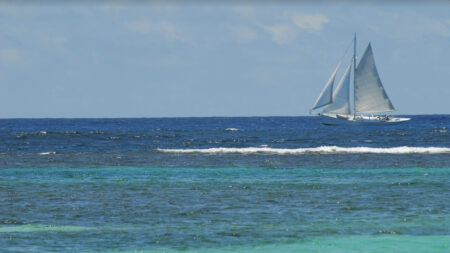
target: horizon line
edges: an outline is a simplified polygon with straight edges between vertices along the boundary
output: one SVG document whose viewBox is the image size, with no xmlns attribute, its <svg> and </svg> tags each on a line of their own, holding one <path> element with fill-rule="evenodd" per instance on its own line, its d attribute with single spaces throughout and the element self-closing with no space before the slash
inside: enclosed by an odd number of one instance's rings
<svg viewBox="0 0 450 253">
<path fill-rule="evenodd" d="M 290 115 L 273 115 L 263 116 L 259 115 L 255 116 L 225 116 L 220 116 L 139 116 L 135 117 L 131 116 L 120 117 L 17 117 L 5 118 L 1 117 L 0 120 L 12 120 L 35 119 L 157 119 L 180 118 L 277 118 L 277 117 L 281 118 L 310 117 L 316 117 L 319 115 L 298 115 L 294 116 Z M 426 113 L 424 114 L 396 114 L 396 116 L 441 116 L 450 115 L 450 114 L 434 113 Z"/>
</svg>

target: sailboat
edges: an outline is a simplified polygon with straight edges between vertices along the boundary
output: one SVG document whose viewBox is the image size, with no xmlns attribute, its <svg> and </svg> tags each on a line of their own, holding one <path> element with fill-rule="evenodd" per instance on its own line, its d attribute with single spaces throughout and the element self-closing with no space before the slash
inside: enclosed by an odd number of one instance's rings
<svg viewBox="0 0 450 253">
<path fill-rule="evenodd" d="M 353 40 L 354 48 L 354 54 L 336 88 L 333 89 L 335 79 L 340 66 L 340 61 L 310 111 L 321 109 L 323 110 L 317 115 L 321 116 L 321 122 L 326 125 L 361 125 L 384 124 L 391 124 L 404 122 L 410 120 L 410 118 L 391 117 L 386 115 L 383 116 L 379 114 L 394 111 L 395 109 L 386 92 L 381 82 L 375 63 L 371 44 L 369 43 L 364 53 L 356 67 L 356 33 Z M 350 101 L 351 96 L 350 91 L 350 79 L 353 65 L 353 70 L 353 108 L 351 108 Z"/>
</svg>

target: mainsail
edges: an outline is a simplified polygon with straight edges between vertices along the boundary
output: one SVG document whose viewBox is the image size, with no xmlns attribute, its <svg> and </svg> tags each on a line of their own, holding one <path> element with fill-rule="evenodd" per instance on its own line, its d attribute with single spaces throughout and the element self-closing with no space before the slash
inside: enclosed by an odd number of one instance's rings
<svg viewBox="0 0 450 253">
<path fill-rule="evenodd" d="M 325 86 L 321 92 L 314 105 L 312 109 L 310 110 L 313 110 L 329 104 L 332 102 L 333 88 L 333 86 L 337 72 L 340 66 L 340 61 Z"/>
<path fill-rule="evenodd" d="M 375 113 L 391 111 L 395 110 L 383 87 L 376 68 L 372 49 L 370 43 L 369 44 L 355 71 L 354 77 L 355 113 Z"/>
<path fill-rule="evenodd" d="M 352 59 L 340 81 L 336 89 L 333 93 L 332 102 L 324 108 L 323 113 L 330 114 L 350 114 L 350 99 L 349 95 L 350 81 L 350 77 L 351 67 L 354 59 Z"/>
</svg>

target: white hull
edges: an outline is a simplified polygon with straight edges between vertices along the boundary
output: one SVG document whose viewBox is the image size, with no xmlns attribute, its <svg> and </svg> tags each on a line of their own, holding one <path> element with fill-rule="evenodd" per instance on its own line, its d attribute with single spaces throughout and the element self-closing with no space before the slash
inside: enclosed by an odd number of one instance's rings
<svg viewBox="0 0 450 253">
<path fill-rule="evenodd" d="M 320 115 L 322 124 L 327 125 L 389 125 L 401 123 L 410 120 L 410 118 L 403 118 L 389 117 L 388 119 L 384 119 L 384 117 L 366 116 L 362 116 L 342 115 Z"/>
</svg>

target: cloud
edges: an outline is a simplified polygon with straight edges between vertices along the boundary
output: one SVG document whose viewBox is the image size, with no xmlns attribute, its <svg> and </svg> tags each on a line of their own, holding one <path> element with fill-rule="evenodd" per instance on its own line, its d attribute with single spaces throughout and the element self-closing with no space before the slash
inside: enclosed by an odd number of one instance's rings
<svg viewBox="0 0 450 253">
<path fill-rule="evenodd" d="M 267 26 L 261 25 L 264 29 L 272 34 L 273 40 L 279 44 L 286 44 L 292 41 L 297 37 L 297 33 L 296 28 L 300 28 L 302 30 L 310 32 L 316 32 L 321 30 L 325 24 L 329 22 L 328 18 L 321 14 L 294 14 L 285 12 L 282 19 L 287 19 L 285 24 L 271 25 Z"/>
<path fill-rule="evenodd" d="M 155 34 L 160 34 L 166 38 L 171 40 L 182 39 L 181 33 L 179 29 L 177 28 L 175 24 L 166 21 L 154 22 L 146 20 L 142 20 L 140 21 L 136 21 L 127 23 L 126 26 L 128 30 L 137 33 L 145 35 L 154 33 Z"/>
<path fill-rule="evenodd" d="M 440 19 L 433 16 L 415 12 L 397 12 L 395 13 L 387 12 L 383 14 L 382 23 L 380 24 L 383 31 L 391 31 L 388 36 L 404 40 L 412 40 L 429 39 L 433 36 L 448 38 L 450 37 L 450 19 Z"/>
<path fill-rule="evenodd" d="M 418 23 L 410 25 L 410 29 L 414 30 L 418 33 L 424 35 L 436 35 L 441 36 L 446 38 L 450 37 L 450 19 L 445 20 L 437 19 L 421 15 L 414 13 L 415 14 L 411 14 L 411 19 L 413 19 Z"/>
<path fill-rule="evenodd" d="M 322 29 L 323 25 L 329 22 L 328 18 L 325 16 L 321 14 L 287 14 L 286 12 L 285 16 L 288 16 L 297 27 L 303 30 L 308 31 L 319 31 Z"/>
<path fill-rule="evenodd" d="M 264 29 L 272 34 L 272 37 L 275 42 L 279 44 L 286 44 L 295 39 L 296 35 L 296 33 L 294 29 L 289 25 L 274 25 L 272 26 L 263 26 Z"/>
<path fill-rule="evenodd" d="M 380 27 L 376 25 L 368 25 L 368 27 L 371 31 L 379 33 L 377 32 L 380 32 Z"/>
<path fill-rule="evenodd" d="M 450 24 L 449 20 L 444 21 L 429 19 L 424 19 L 421 24 L 423 26 L 419 28 L 421 29 L 423 33 L 430 33 L 439 35 L 446 38 L 450 37 Z"/>
<path fill-rule="evenodd" d="M 22 63 L 23 58 L 21 53 L 18 49 L 12 48 L 5 48 L 0 50 L 0 61 L 6 64 L 18 64 Z"/>
<path fill-rule="evenodd" d="M 258 36 L 256 32 L 253 30 L 247 27 L 230 27 L 230 29 L 234 34 L 239 42 L 247 42 L 255 40 Z"/>
</svg>

